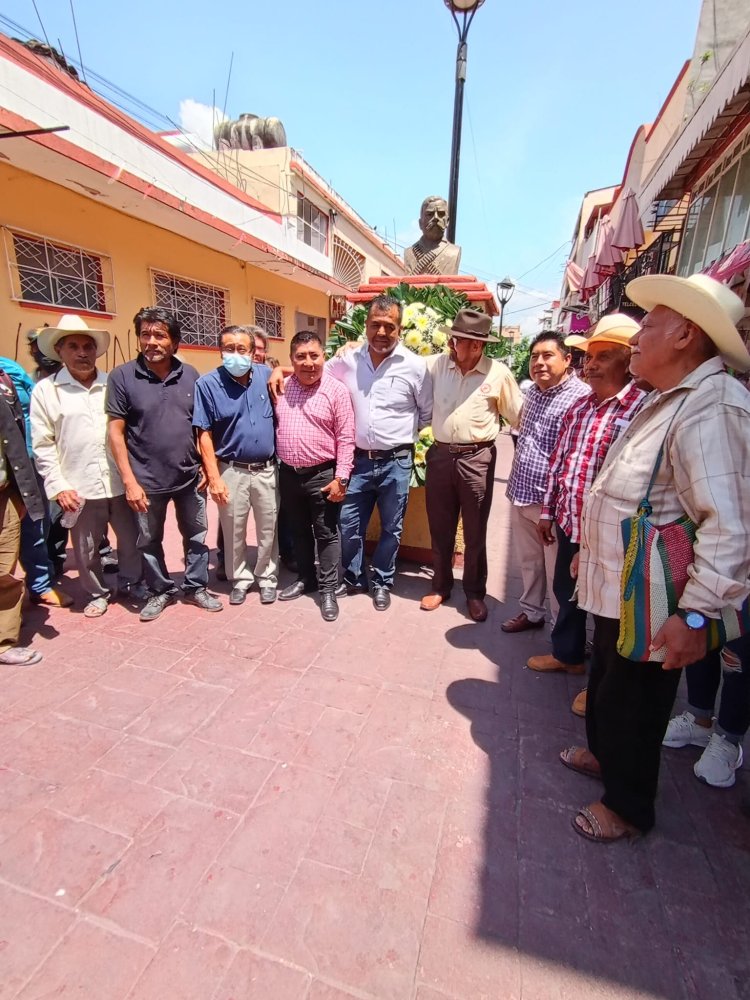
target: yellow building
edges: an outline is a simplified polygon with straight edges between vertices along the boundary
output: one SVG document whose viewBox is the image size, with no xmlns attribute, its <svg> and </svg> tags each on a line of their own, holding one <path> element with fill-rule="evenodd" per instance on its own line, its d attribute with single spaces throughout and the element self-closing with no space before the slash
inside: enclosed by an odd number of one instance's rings
<svg viewBox="0 0 750 1000">
<path fill-rule="evenodd" d="M 80 313 L 91 326 L 109 330 L 113 338 L 104 367 L 110 368 L 136 355 L 132 318 L 143 305 L 162 305 L 177 313 L 183 328 L 182 358 L 204 372 L 217 365 L 218 331 L 228 323 L 257 323 L 269 332 L 269 353 L 287 358 L 289 341 L 297 330 L 312 326 L 325 334 L 354 278 L 341 268 L 341 246 L 364 273 L 397 274 L 401 263 L 376 234 L 290 150 L 271 150 L 288 178 L 298 180 L 291 198 L 268 198 L 227 176 L 221 162 L 207 165 L 120 112 L 59 65 L 0 34 L 0 133 L 11 133 L 0 144 L 0 223 L 6 267 L 0 268 L 0 354 L 30 365 L 23 333 L 30 328 L 54 323 L 66 312 Z M 297 225 L 298 200 L 305 196 L 315 203 L 326 231 L 325 241 L 307 240 L 311 228 Z M 57 129 L 43 134 L 17 134 L 40 129 Z"/>
</svg>

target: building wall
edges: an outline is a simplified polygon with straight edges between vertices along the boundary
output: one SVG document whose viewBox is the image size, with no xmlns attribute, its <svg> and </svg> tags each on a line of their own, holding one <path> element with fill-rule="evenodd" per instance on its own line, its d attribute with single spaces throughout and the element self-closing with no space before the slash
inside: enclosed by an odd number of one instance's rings
<svg viewBox="0 0 750 1000">
<path fill-rule="evenodd" d="M 4 191 L 0 211 L 0 226 L 23 230 L 109 256 L 112 260 L 116 314 L 111 318 L 86 317 L 89 325 L 108 329 L 116 342 L 104 360 L 105 369 L 133 357 L 136 350 L 132 318 L 141 306 L 154 304 L 150 268 L 229 290 L 228 323 L 254 323 L 255 298 L 282 305 L 284 341 L 272 341 L 268 351 L 284 360 L 288 354 L 288 344 L 295 331 L 295 313 L 327 317 L 329 312 L 328 295 L 198 244 L 166 230 L 122 214 L 86 196 L 0 163 L 0 190 Z M 62 313 L 71 310 L 24 304 L 13 300 L 7 259 L 0 268 L 0 305 L 3 321 L 0 331 L 0 355 L 16 358 L 31 367 L 26 351 L 24 331 L 45 324 L 53 325 Z M 218 352 L 209 348 L 183 347 L 180 356 L 203 372 L 217 366 Z"/>
</svg>

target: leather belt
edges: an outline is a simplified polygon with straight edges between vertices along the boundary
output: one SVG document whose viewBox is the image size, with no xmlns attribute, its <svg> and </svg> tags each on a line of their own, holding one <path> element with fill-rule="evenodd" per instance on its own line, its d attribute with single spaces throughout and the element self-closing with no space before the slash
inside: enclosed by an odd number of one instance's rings
<svg viewBox="0 0 750 1000">
<path fill-rule="evenodd" d="M 365 457 L 371 460 L 380 459 L 388 459 L 413 454 L 414 446 L 411 444 L 397 445 L 394 448 L 381 450 L 366 450 L 355 447 L 355 456 L 360 457 Z"/>
<path fill-rule="evenodd" d="M 335 468 L 335 460 L 330 460 L 313 466 L 301 467 L 296 467 L 281 461 L 280 465 L 283 469 L 293 473 L 299 476 L 308 475 L 312 475 L 325 470 Z"/>
<path fill-rule="evenodd" d="M 264 461 L 255 463 L 245 463 L 234 461 L 226 461 L 225 464 L 230 467 L 248 471 L 261 471 L 274 464 L 274 459 L 271 458 Z"/>
<path fill-rule="evenodd" d="M 493 446 L 495 441 L 489 441 L 466 444 L 452 444 L 436 441 L 435 444 L 441 448 L 447 448 L 451 454 L 467 454 L 474 453 L 484 448 Z"/>
</svg>

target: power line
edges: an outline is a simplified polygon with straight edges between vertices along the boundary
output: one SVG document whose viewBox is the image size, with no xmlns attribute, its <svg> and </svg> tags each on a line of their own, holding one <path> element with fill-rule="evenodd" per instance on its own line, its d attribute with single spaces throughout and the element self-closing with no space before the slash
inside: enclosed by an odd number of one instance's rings
<svg viewBox="0 0 750 1000">
<path fill-rule="evenodd" d="M 545 258 L 518 277 L 517 281 L 536 270 L 570 244 L 571 240 L 568 239 Z"/>
</svg>

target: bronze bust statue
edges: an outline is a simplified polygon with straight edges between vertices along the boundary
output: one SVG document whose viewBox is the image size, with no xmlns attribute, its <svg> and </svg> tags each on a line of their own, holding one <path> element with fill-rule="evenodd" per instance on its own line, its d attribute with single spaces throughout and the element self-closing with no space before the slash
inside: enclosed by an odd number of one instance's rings
<svg viewBox="0 0 750 1000">
<path fill-rule="evenodd" d="M 259 117 L 253 114 L 242 113 L 237 120 L 227 120 L 220 123 L 214 128 L 214 141 L 217 149 L 238 149 L 253 150 L 286 146 L 287 142 L 284 126 L 278 118 Z"/>
<path fill-rule="evenodd" d="M 448 224 L 448 202 L 439 196 L 430 196 L 424 200 L 421 207 L 419 224 L 423 235 L 418 241 L 405 251 L 404 260 L 407 274 L 458 274 L 461 254 L 461 247 L 446 241 L 445 234 Z"/>
</svg>

